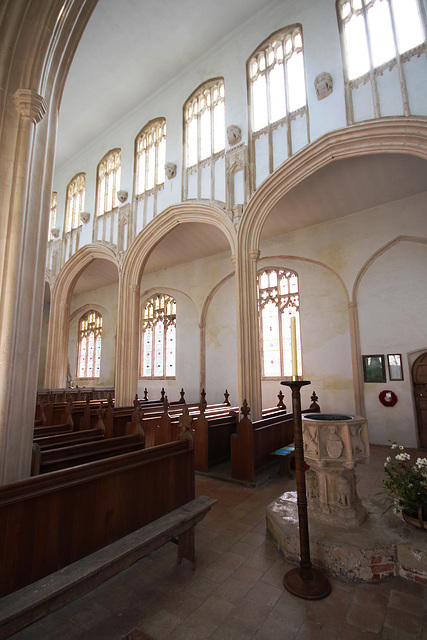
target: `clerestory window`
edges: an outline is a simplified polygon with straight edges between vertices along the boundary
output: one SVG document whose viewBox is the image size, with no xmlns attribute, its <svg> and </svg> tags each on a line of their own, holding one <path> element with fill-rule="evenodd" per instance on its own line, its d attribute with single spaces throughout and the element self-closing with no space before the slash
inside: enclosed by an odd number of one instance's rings
<svg viewBox="0 0 427 640">
<path fill-rule="evenodd" d="M 263 378 L 280 378 L 292 376 L 291 318 L 295 316 L 296 334 L 298 375 L 302 376 L 301 347 L 298 276 L 294 271 L 278 268 L 269 268 L 259 272 L 257 278 L 260 339 L 260 347 Z"/>
<path fill-rule="evenodd" d="M 176 302 L 174 298 L 164 294 L 156 294 L 145 303 L 142 320 L 142 340 L 141 375 L 145 378 L 167 378 L 175 376 L 176 364 Z"/>
<path fill-rule="evenodd" d="M 102 322 L 102 315 L 96 311 L 91 310 L 79 319 L 78 340 L 78 351 L 77 378 L 100 378 L 101 356 Z"/>
<path fill-rule="evenodd" d="M 81 226 L 80 213 L 84 211 L 85 203 L 85 197 L 86 173 L 78 173 L 67 186 L 66 203 L 65 232 L 67 233 Z"/>
<path fill-rule="evenodd" d="M 121 149 L 115 149 L 107 153 L 98 165 L 97 176 L 97 189 L 96 208 L 97 216 L 101 216 L 105 213 L 110 212 L 120 204 L 117 198 L 117 193 L 120 189 L 121 167 Z"/>
<path fill-rule="evenodd" d="M 135 159 L 136 175 L 135 194 L 139 196 L 156 188 L 164 184 L 165 180 L 166 137 L 166 122 L 164 118 L 159 118 L 148 123 L 141 131 L 138 135 L 135 142 Z"/>
<path fill-rule="evenodd" d="M 373 117 L 378 118 L 390 114 L 386 111 L 390 98 L 390 76 L 401 94 L 402 104 L 401 114 L 406 115 L 410 114 L 407 84 L 403 67 L 413 56 L 419 56 L 426 48 L 425 15 L 421 0 L 338 0 L 337 5 L 338 22 L 340 27 L 345 72 L 347 107 L 347 116 L 350 123 L 357 119 L 357 107 L 353 103 L 353 90 L 370 84 L 373 103 Z M 385 77 L 383 75 L 386 70 L 393 73 Z"/>
<path fill-rule="evenodd" d="M 225 200 L 225 101 L 224 82 L 222 78 L 217 78 L 205 83 L 194 92 L 184 105 L 184 163 L 185 167 L 184 178 L 184 199 L 193 198 L 205 198 L 213 200 Z"/>
<path fill-rule="evenodd" d="M 255 161 L 255 173 L 252 177 L 252 189 L 256 188 L 260 183 L 299 148 L 308 142 L 308 118 L 304 63 L 302 30 L 300 25 L 294 25 L 273 33 L 252 55 L 247 62 L 247 77 L 249 98 L 250 142 L 251 153 Z"/>
</svg>

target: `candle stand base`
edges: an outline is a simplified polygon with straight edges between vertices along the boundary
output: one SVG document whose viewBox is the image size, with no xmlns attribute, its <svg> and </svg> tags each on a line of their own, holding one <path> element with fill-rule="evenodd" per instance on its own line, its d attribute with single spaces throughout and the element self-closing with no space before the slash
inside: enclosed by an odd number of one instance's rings
<svg viewBox="0 0 427 640">
<path fill-rule="evenodd" d="M 328 596 L 331 591 L 331 585 L 329 581 L 321 572 L 314 568 L 307 571 L 297 567 L 287 572 L 283 579 L 283 584 L 288 591 L 299 598 L 310 600 L 319 600 Z M 308 573 L 308 578 L 302 577 L 304 573 Z"/>
</svg>

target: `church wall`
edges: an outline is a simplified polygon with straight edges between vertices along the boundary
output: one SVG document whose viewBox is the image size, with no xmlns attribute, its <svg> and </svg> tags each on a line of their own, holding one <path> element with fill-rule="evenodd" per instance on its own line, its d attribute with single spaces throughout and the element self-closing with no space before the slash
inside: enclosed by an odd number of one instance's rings
<svg viewBox="0 0 427 640">
<path fill-rule="evenodd" d="M 427 221 L 425 215 L 427 192 L 340 219 L 261 242 L 262 265 L 282 265 L 294 269 L 300 277 L 302 338 L 304 377 L 312 381 L 312 385 L 302 391 L 317 390 L 322 411 L 354 412 L 353 383 L 347 301 L 352 299 L 354 287 L 360 277 L 360 284 L 355 293 L 359 317 L 361 355 L 401 353 L 404 364 L 404 381 L 389 381 L 382 383 L 364 383 L 367 416 L 371 442 L 386 444 L 389 438 L 407 446 L 417 446 L 415 409 L 413 404 L 409 366 L 410 353 L 427 348 L 427 333 L 425 327 L 427 288 L 425 277 L 427 265 Z M 377 396 L 383 388 L 393 390 L 400 399 L 394 408 L 382 407 Z M 263 406 L 274 400 L 276 391 L 273 383 L 263 382 Z M 401 239 L 381 255 L 376 256 L 386 245 L 402 237 L 409 237 L 412 241 Z M 295 260 L 286 259 L 287 255 L 301 257 Z"/>
<path fill-rule="evenodd" d="M 114 386 L 115 350 L 117 319 L 118 284 L 113 284 L 94 290 L 80 293 L 72 297 L 70 316 L 68 360 L 73 386 L 85 387 L 100 386 Z M 101 364 L 101 374 L 99 379 L 77 379 L 78 335 L 78 324 L 81 317 L 91 308 L 102 313 L 103 320 L 102 331 Z"/>
</svg>

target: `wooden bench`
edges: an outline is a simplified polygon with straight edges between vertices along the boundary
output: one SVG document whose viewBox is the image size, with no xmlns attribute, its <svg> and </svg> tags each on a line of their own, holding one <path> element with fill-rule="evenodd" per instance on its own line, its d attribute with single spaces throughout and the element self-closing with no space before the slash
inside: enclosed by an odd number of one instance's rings
<svg viewBox="0 0 427 640">
<path fill-rule="evenodd" d="M 287 476 L 293 479 L 293 474 L 291 470 L 291 460 L 294 454 L 295 447 L 293 442 L 286 446 L 276 450 L 273 455 L 278 456 L 279 458 L 279 476 Z"/>
<path fill-rule="evenodd" d="M 105 429 L 99 428 L 95 428 L 84 431 L 69 432 L 43 436 L 38 436 L 33 439 L 34 443 L 38 444 L 41 450 L 46 449 L 50 449 L 84 443 L 102 439 L 104 439 Z"/>
<path fill-rule="evenodd" d="M 242 407 L 243 417 L 238 424 L 236 433 L 231 436 L 231 473 L 233 478 L 247 482 L 254 482 L 255 474 L 272 462 L 272 456 L 275 451 L 293 442 L 294 438 L 294 432 L 293 415 L 282 411 L 277 414 L 273 414 L 252 423 L 249 417 L 250 410 L 245 401 Z M 313 402 L 304 413 L 319 412 L 320 408 L 316 401 L 317 397 L 313 392 L 312 397 Z"/>
<path fill-rule="evenodd" d="M 38 469 L 38 473 L 43 474 L 80 465 L 114 456 L 139 450 L 144 448 L 144 440 L 140 435 L 136 434 L 113 438 L 84 442 L 56 448 L 40 450 Z M 33 473 L 37 476 L 37 465 L 34 463 Z"/>
<path fill-rule="evenodd" d="M 0 600 L 0 638 L 6 638 L 23 628 L 97 586 L 143 557 L 151 553 L 169 541 L 178 541 L 177 562 L 180 563 L 182 558 L 186 558 L 192 562 L 194 570 L 196 560 L 194 538 L 194 526 L 202 520 L 217 500 L 206 496 L 200 496 L 167 514 L 80 560 L 49 576 L 10 594 Z"/>
<path fill-rule="evenodd" d="M 206 412 L 202 407 L 198 416 L 193 419 L 195 463 L 195 471 L 208 472 L 209 468 L 215 465 L 230 459 L 230 437 L 236 432 L 239 414 L 227 406 L 226 411 Z"/>
</svg>

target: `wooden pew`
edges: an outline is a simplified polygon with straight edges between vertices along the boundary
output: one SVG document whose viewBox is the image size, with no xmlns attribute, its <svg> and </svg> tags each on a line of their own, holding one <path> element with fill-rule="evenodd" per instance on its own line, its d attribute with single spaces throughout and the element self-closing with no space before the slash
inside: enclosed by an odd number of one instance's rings
<svg viewBox="0 0 427 640">
<path fill-rule="evenodd" d="M 0 539 L 0 598 L 70 564 L 153 521 L 194 499 L 194 460 L 191 436 L 187 434 L 178 441 L 157 447 L 112 457 L 64 470 L 36 476 L 0 487 L 0 520 L 2 524 Z"/>
<path fill-rule="evenodd" d="M 131 452 L 144 448 L 144 441 L 142 437 L 137 434 L 130 435 L 107 439 L 106 438 L 74 444 L 67 446 L 41 450 L 39 469 L 39 473 L 43 474 L 84 464 L 109 457 Z"/>
<path fill-rule="evenodd" d="M 203 406 L 201 406 L 200 413 L 193 421 L 194 436 L 195 468 L 197 471 L 208 472 L 209 467 L 227 460 L 230 458 L 230 438 L 236 431 L 239 414 L 227 407 L 226 413 L 217 410 L 216 412 L 206 412 Z"/>
<path fill-rule="evenodd" d="M 41 450 L 46 449 L 52 449 L 67 446 L 103 439 L 105 435 L 105 429 L 97 427 L 97 428 L 75 432 L 62 433 L 51 435 L 34 437 L 33 442 L 37 444 Z"/>
<path fill-rule="evenodd" d="M 249 419 L 250 410 L 245 400 L 242 407 L 243 417 L 238 424 L 236 433 L 231 436 L 231 474 L 233 478 L 247 482 L 253 482 L 257 471 L 270 464 L 275 451 L 293 442 L 294 434 L 293 414 L 281 411 L 277 414 L 273 414 L 254 422 Z M 320 412 L 320 408 L 317 402 L 317 396 L 313 392 L 312 397 L 313 402 L 305 412 Z"/>
</svg>

